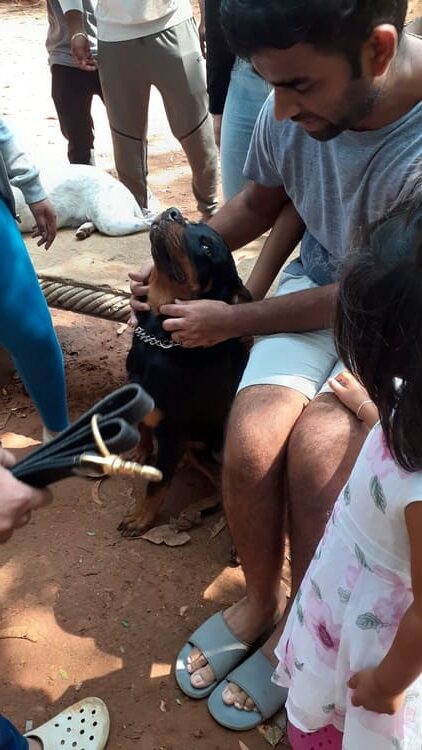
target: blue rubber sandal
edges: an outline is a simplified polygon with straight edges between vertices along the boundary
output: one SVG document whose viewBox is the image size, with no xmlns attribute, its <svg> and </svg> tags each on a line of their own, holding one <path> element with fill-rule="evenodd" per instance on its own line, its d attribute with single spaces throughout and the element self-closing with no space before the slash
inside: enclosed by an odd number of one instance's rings
<svg viewBox="0 0 422 750">
<path fill-rule="evenodd" d="M 229 629 L 223 618 L 223 613 L 219 612 L 207 620 L 194 632 L 179 654 L 176 663 L 175 678 L 181 690 L 188 696 L 195 699 L 201 699 L 209 696 L 223 678 L 246 657 L 251 649 L 251 645 L 238 640 Z M 204 655 L 213 671 L 216 678 L 212 684 L 203 688 L 196 688 L 191 684 L 190 675 L 187 669 L 187 659 L 191 652 L 193 647 L 197 647 Z"/>
<path fill-rule="evenodd" d="M 208 702 L 208 708 L 211 715 L 222 727 L 237 731 L 245 731 L 250 730 L 267 720 L 281 709 L 287 699 L 287 689 L 279 686 L 272 682 L 271 678 L 275 668 L 262 652 L 258 650 L 227 676 L 215 689 L 210 696 Z M 223 702 L 222 693 L 230 682 L 235 684 L 241 689 L 254 701 L 256 709 L 248 711 L 238 709 L 234 706 L 227 705 Z"/>
</svg>

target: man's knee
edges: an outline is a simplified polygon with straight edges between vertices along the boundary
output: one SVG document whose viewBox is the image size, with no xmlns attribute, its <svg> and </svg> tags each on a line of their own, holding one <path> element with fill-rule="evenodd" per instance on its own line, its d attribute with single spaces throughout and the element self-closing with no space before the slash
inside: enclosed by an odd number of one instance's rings
<svg viewBox="0 0 422 750">
<path fill-rule="evenodd" d="M 302 395 L 284 387 L 267 385 L 259 385 L 246 388 L 240 391 L 235 400 L 228 423 L 224 455 L 224 475 L 255 476 L 260 473 L 269 471 L 282 460 L 288 437 L 294 424 L 302 410 L 306 399 Z"/>
</svg>

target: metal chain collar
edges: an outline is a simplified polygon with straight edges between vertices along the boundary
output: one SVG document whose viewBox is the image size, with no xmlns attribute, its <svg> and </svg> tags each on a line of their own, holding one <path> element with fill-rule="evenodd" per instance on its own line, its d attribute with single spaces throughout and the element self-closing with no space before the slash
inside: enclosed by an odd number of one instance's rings
<svg viewBox="0 0 422 750">
<path fill-rule="evenodd" d="M 168 349 L 181 346 L 181 344 L 170 339 L 165 340 L 159 339 L 157 337 L 149 335 L 142 327 L 138 326 L 134 331 L 135 336 L 136 336 L 143 342 L 152 346 L 158 346 L 163 349 Z"/>
</svg>

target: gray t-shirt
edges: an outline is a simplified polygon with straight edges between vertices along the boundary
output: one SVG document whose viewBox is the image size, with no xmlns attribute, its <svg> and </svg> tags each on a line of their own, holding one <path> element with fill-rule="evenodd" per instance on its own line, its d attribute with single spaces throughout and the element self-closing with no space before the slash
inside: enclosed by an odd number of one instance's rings
<svg viewBox="0 0 422 750">
<path fill-rule="evenodd" d="M 270 94 L 257 120 L 244 170 L 245 177 L 262 185 L 270 187 L 283 186 L 304 222 L 306 229 L 301 245 L 300 260 L 293 261 L 287 269 L 295 274 L 307 274 L 316 284 L 323 285 L 335 282 L 342 261 L 358 231 L 385 214 L 412 185 L 417 161 L 422 158 L 422 101 L 397 121 L 381 129 L 370 131 L 346 131 L 330 141 L 320 142 L 312 138 L 297 124 L 289 120 L 277 121 L 274 116 L 274 95 Z"/>
<path fill-rule="evenodd" d="M 47 0 L 48 23 L 49 25 L 47 34 L 46 45 L 48 53 L 48 59 L 50 67 L 55 64 L 73 67 L 77 67 L 72 58 L 70 43 L 70 39 L 64 15 L 59 0 Z M 87 34 L 89 40 L 91 52 L 95 58 L 97 55 L 97 38 L 96 21 L 94 13 L 96 6 L 96 0 L 83 0 L 84 20 L 84 28 Z"/>
</svg>

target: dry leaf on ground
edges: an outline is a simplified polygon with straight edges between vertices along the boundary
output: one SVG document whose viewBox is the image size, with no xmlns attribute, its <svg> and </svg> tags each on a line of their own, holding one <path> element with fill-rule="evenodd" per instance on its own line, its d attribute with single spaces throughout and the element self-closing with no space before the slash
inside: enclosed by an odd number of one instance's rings
<svg viewBox="0 0 422 750">
<path fill-rule="evenodd" d="M 215 525 L 212 528 L 210 534 L 210 539 L 213 539 L 217 537 L 222 530 L 227 527 L 227 522 L 226 518 L 223 514 Z"/>
<path fill-rule="evenodd" d="M 166 524 L 152 528 L 140 537 L 155 544 L 160 544 L 164 543 L 165 545 L 170 547 L 181 546 L 189 542 L 191 538 L 186 532 L 179 531 L 170 524 Z"/>
<path fill-rule="evenodd" d="M 95 481 L 95 482 L 92 488 L 92 499 L 94 503 L 101 506 L 104 504 L 103 503 L 100 498 L 100 494 L 99 493 L 101 485 L 104 480 L 104 478 L 100 478 L 99 480 Z"/>
</svg>

